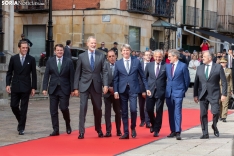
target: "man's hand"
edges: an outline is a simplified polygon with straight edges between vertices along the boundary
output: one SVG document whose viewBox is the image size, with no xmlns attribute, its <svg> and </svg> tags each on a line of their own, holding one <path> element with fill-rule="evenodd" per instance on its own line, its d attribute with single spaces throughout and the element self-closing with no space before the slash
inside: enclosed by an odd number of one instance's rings
<svg viewBox="0 0 234 156">
<path fill-rule="evenodd" d="M 69 95 L 74 96 L 74 92 L 70 92 L 72 93 Z"/>
<path fill-rule="evenodd" d="M 114 93 L 114 97 L 115 99 L 119 99 L 119 94 L 118 93 Z"/>
<path fill-rule="evenodd" d="M 79 91 L 78 90 L 74 90 L 74 95 L 78 97 L 79 97 Z"/>
<path fill-rule="evenodd" d="M 225 101 L 227 97 L 222 95 L 221 97 L 221 101 L 224 102 Z"/>
<path fill-rule="evenodd" d="M 112 93 L 110 94 L 114 94 L 114 92 L 113 87 L 110 87 L 109 86 L 108 91 Z"/>
<path fill-rule="evenodd" d="M 151 96 L 151 94 L 150 90 L 148 90 L 146 91 L 147 95 L 147 96 Z"/>
<path fill-rule="evenodd" d="M 47 91 L 45 90 L 42 91 L 42 92 L 45 97 L 47 95 Z"/>
<path fill-rule="evenodd" d="M 198 97 L 194 97 L 194 102 L 197 103 L 199 102 Z"/>
<path fill-rule="evenodd" d="M 142 95 L 143 98 L 146 98 L 146 92 L 143 92 Z"/>
<path fill-rule="evenodd" d="M 31 92 L 31 96 L 34 96 L 35 94 L 35 89 L 32 89 Z"/>
<path fill-rule="evenodd" d="M 104 86 L 103 88 L 103 92 L 105 95 L 108 91 L 108 86 Z"/>
<path fill-rule="evenodd" d="M 7 93 L 11 93 L 11 89 L 10 86 L 6 86 L 6 91 Z"/>
</svg>

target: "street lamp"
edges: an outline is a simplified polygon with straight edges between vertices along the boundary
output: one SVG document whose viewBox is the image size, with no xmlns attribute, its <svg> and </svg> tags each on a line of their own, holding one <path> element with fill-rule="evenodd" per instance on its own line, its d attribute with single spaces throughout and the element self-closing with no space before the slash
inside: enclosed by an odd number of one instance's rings
<svg viewBox="0 0 234 156">
<path fill-rule="evenodd" d="M 52 0 L 49 0 L 49 14 L 48 27 L 47 25 L 48 29 L 46 44 L 46 53 L 45 64 L 47 60 L 51 57 L 53 57 L 54 53 L 53 47 L 54 48 L 53 32 L 53 28 L 52 15 Z"/>
<path fill-rule="evenodd" d="M 3 22 L 1 21 L 3 21 L 2 6 L 2 0 L 1 0 L 0 7 L 0 63 L 6 63 L 6 57 L 4 55 L 3 51 L 4 39 L 3 26 Z"/>
</svg>

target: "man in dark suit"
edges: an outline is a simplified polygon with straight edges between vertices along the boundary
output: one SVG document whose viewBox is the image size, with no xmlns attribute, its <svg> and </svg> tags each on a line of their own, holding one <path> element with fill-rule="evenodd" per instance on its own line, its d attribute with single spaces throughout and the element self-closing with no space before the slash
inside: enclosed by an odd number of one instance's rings
<svg viewBox="0 0 234 156">
<path fill-rule="evenodd" d="M 200 102 L 200 118 L 203 135 L 199 138 L 202 139 L 207 139 L 209 138 L 208 129 L 208 117 L 207 113 L 209 104 L 210 102 L 211 107 L 211 111 L 213 115 L 213 121 L 212 128 L 214 131 L 214 135 L 219 138 L 219 132 L 217 128 L 217 124 L 219 117 L 220 108 L 219 101 L 221 97 L 221 101 L 225 101 L 227 94 L 227 82 L 224 71 L 221 65 L 212 62 L 212 54 L 208 51 L 203 53 L 203 65 L 199 66 L 197 69 L 194 85 L 194 100 L 197 104 L 199 100 Z M 220 91 L 220 81 L 221 79 L 222 89 L 222 94 Z"/>
<path fill-rule="evenodd" d="M 186 64 L 186 58 L 184 54 L 182 53 L 184 53 L 184 49 L 182 48 L 181 47 L 178 51 L 180 52 L 179 61 L 180 61 Z"/>
<path fill-rule="evenodd" d="M 98 49 L 106 52 L 107 55 L 108 50 L 109 49 L 105 48 L 105 43 L 103 41 L 101 44 L 101 48 L 100 46 Z"/>
<path fill-rule="evenodd" d="M 113 81 L 114 67 L 115 69 L 116 56 L 113 50 L 109 50 L 107 54 L 107 60 L 108 60 L 105 65 L 105 69 L 106 67 L 108 71 L 108 91 L 107 93 L 103 95 L 105 104 L 105 117 L 106 129 L 106 133 L 105 137 L 110 137 L 112 136 L 111 132 L 112 128 L 111 123 L 111 106 L 113 106 L 113 109 L 115 113 L 115 120 L 117 136 L 121 136 L 122 134 L 120 129 L 121 123 L 120 103 L 119 99 L 114 99 Z"/>
<path fill-rule="evenodd" d="M 181 130 L 182 112 L 182 107 L 183 99 L 188 88 L 190 83 L 190 78 L 188 68 L 186 64 L 179 61 L 180 54 L 177 50 L 173 49 L 169 51 L 168 56 L 169 61 L 170 59 L 170 64 L 166 64 L 167 83 L 165 96 L 166 98 L 166 102 L 168 109 L 169 120 L 171 133 L 166 137 L 172 137 L 176 136 L 177 141 L 178 140 L 182 140 L 180 135 L 182 128 Z"/>
<path fill-rule="evenodd" d="M 115 99 L 119 99 L 120 97 L 122 119 L 124 130 L 124 135 L 119 138 L 122 139 L 129 139 L 129 131 L 128 126 L 129 128 L 128 119 L 128 101 L 130 101 L 131 123 L 131 134 L 134 139 L 137 136 L 135 128 L 136 126 L 137 110 L 137 94 L 141 92 L 138 77 L 139 75 L 141 79 L 145 86 L 147 95 L 150 96 L 150 91 L 148 90 L 148 86 L 145 77 L 145 75 L 142 69 L 140 61 L 138 59 L 134 59 L 130 57 L 130 53 L 131 49 L 130 45 L 126 44 L 124 44 L 121 48 L 123 59 L 121 59 L 115 63 L 115 68 L 113 84 L 114 84 L 114 95 Z"/>
<path fill-rule="evenodd" d="M 151 127 L 150 125 L 150 121 L 147 110 L 146 109 L 146 101 L 147 95 L 146 97 L 146 92 L 144 84 L 139 76 L 139 81 L 141 93 L 138 94 L 138 100 L 140 116 L 141 122 L 139 126 L 142 127 L 146 124 L 146 128 L 150 128 Z M 146 66 L 149 62 L 150 63 L 151 56 L 151 52 L 147 51 L 144 54 L 144 61 L 141 62 L 142 70 L 145 71 Z"/>
<path fill-rule="evenodd" d="M 67 134 L 70 134 L 72 130 L 70 124 L 69 102 L 70 94 L 73 96 L 74 69 L 73 65 L 72 60 L 66 57 L 63 57 L 64 52 L 64 48 L 62 44 L 57 44 L 54 49 L 55 51 L 56 56 L 53 57 L 48 60 L 46 64 L 46 69 L 44 74 L 43 85 L 43 94 L 47 96 L 47 88 L 49 93 L 50 101 L 50 111 L 53 129 L 53 132 L 49 135 L 51 136 L 55 136 L 59 135 L 59 128 L 58 111 L 58 107 L 59 107 L 63 115 L 66 125 L 66 130 Z"/>
<path fill-rule="evenodd" d="M 118 60 L 118 47 L 117 49 L 118 44 L 119 43 L 115 42 L 113 44 L 114 46 L 110 49 L 114 51 L 117 57 Z"/>
<path fill-rule="evenodd" d="M 27 55 L 28 47 L 28 43 L 25 41 L 20 41 L 18 44 L 19 51 L 20 53 L 11 57 L 9 64 L 7 73 L 6 78 L 6 91 L 11 94 L 11 101 L 10 105 L 13 112 L 18 122 L 18 126 L 17 129 L 19 133 L 19 135 L 24 135 L 28 106 L 29 99 L 30 93 L 32 97 L 33 96 L 34 96 L 37 85 L 36 65 L 35 58 L 29 55 Z"/>
<path fill-rule="evenodd" d="M 87 106 L 89 94 L 91 97 L 91 101 L 92 101 L 95 123 L 95 129 L 98 133 L 98 137 L 102 138 L 103 137 L 103 133 L 101 128 L 102 106 L 102 86 L 104 86 L 103 89 L 103 93 L 106 94 L 108 90 L 108 72 L 105 68 L 104 64 L 105 64 L 105 55 L 97 51 L 95 51 L 96 47 L 96 39 L 92 36 L 90 36 L 87 40 L 88 51 L 85 52 L 79 55 L 79 58 L 77 62 L 77 66 L 75 74 L 74 83 L 74 93 L 76 96 L 80 96 L 80 102 L 79 125 L 79 134 L 78 139 L 84 139 L 85 127 L 84 127 L 86 112 L 87 114 Z"/>
<path fill-rule="evenodd" d="M 151 96 L 148 97 L 146 102 L 146 106 L 150 120 L 152 127 L 151 125 L 150 132 L 153 133 L 154 131 L 154 137 L 158 137 L 158 135 L 160 131 L 162 125 L 163 109 L 165 97 L 165 91 L 167 78 L 166 75 L 166 66 L 164 62 L 162 62 L 163 56 L 163 52 L 160 50 L 155 50 L 153 55 L 155 62 L 150 62 L 152 63 L 147 64 L 145 71 L 146 77 L 148 84 L 149 89 L 151 92 Z M 156 118 L 154 112 L 154 107 L 156 104 Z"/>
<path fill-rule="evenodd" d="M 73 57 L 72 56 L 71 53 L 71 49 L 70 48 L 72 43 L 71 40 L 67 40 L 66 42 L 66 46 L 64 48 L 64 52 L 63 56 L 69 58 Z"/>
<path fill-rule="evenodd" d="M 190 52 L 187 50 L 185 50 L 185 62 L 187 65 L 188 67 L 190 60 L 191 62 Z"/>
</svg>

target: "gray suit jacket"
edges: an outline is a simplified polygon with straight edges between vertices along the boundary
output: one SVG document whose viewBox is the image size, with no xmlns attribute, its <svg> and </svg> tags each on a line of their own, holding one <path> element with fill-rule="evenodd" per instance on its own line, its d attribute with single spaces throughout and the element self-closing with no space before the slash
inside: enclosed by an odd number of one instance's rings
<svg viewBox="0 0 234 156">
<path fill-rule="evenodd" d="M 77 61 L 77 66 L 74 79 L 74 89 L 76 89 L 80 91 L 80 92 L 84 92 L 88 89 L 92 82 L 93 82 L 94 87 L 96 92 L 98 93 L 102 93 L 102 85 L 107 86 L 108 86 L 108 72 L 106 68 L 105 70 L 105 55 L 97 51 L 95 51 L 95 61 L 94 70 L 92 71 L 90 64 L 88 53 L 88 51 L 85 52 L 79 55 L 79 57 Z"/>
<path fill-rule="evenodd" d="M 205 64 L 198 66 L 195 78 L 194 87 L 194 97 L 198 97 L 200 99 L 203 97 L 207 90 L 207 99 L 209 99 L 211 101 L 216 101 L 220 99 L 221 95 L 219 81 L 220 83 L 220 79 L 222 83 L 222 95 L 227 96 L 227 82 L 224 71 L 221 65 L 219 64 L 213 63 L 212 66 L 208 80 L 206 79 L 205 74 Z"/>
<path fill-rule="evenodd" d="M 113 80 L 112 69 L 110 68 L 110 64 L 107 60 L 105 63 L 105 68 L 107 69 L 108 73 L 108 87 L 113 87 Z M 103 97 L 108 98 L 111 94 L 112 93 L 108 91 L 106 94 L 103 94 Z"/>
<path fill-rule="evenodd" d="M 73 93 L 74 72 L 74 67 L 71 59 L 64 57 L 63 58 L 60 74 L 58 71 L 56 56 L 54 56 L 48 60 L 46 64 L 46 68 L 43 81 L 43 90 L 47 90 L 48 87 L 48 92 L 49 94 L 53 94 L 58 84 L 60 84 L 62 91 L 65 95 L 69 95 L 72 91 Z M 48 86 L 49 83 L 49 88 Z"/>
<path fill-rule="evenodd" d="M 64 55 L 62 56 L 69 58 L 71 58 L 72 57 L 70 48 L 67 46 L 65 46 L 64 49 Z"/>
</svg>

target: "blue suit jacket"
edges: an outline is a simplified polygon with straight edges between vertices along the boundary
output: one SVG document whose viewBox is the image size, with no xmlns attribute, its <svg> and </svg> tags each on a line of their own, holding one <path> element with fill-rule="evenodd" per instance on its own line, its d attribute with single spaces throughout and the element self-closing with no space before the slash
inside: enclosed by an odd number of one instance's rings
<svg viewBox="0 0 234 156">
<path fill-rule="evenodd" d="M 123 93 L 126 89 L 127 84 L 129 85 L 131 94 L 132 93 L 141 93 L 139 81 L 138 76 L 140 77 L 144 85 L 146 90 L 148 90 L 148 87 L 144 72 L 143 72 L 141 64 L 139 60 L 137 59 L 131 58 L 131 64 L 129 74 L 127 72 L 124 65 L 123 59 L 121 59 L 115 63 L 115 69 L 113 82 L 114 92 Z"/>
<path fill-rule="evenodd" d="M 166 65 L 167 83 L 165 97 L 169 98 L 170 96 L 177 97 L 185 97 L 185 93 L 187 90 L 189 86 L 190 82 L 190 78 L 188 68 L 186 64 L 181 62 L 182 61 L 178 61 L 178 63 L 174 73 L 174 75 L 172 78 L 171 72 L 172 64 L 168 64 Z"/>
</svg>

